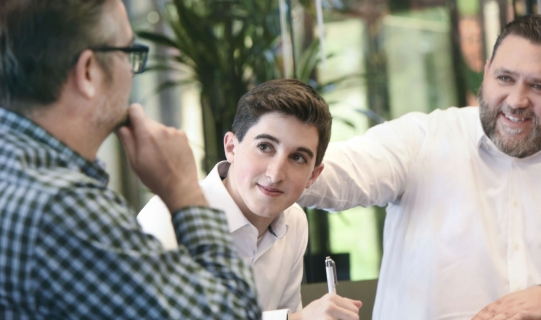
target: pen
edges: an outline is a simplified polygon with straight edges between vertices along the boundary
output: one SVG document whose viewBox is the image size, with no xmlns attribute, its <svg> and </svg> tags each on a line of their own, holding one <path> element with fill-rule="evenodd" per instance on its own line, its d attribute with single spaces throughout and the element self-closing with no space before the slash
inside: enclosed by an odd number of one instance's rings
<svg viewBox="0 0 541 320">
<path fill-rule="evenodd" d="M 336 294 L 337 276 L 336 271 L 336 267 L 335 263 L 330 257 L 326 257 L 325 262 L 326 269 L 326 273 L 328 288 L 329 293 L 333 293 Z"/>
</svg>

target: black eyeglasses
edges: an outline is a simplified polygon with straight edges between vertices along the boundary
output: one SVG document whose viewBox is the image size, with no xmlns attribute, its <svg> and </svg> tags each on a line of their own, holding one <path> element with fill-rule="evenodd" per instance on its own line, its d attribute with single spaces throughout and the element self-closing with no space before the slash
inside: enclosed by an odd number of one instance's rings
<svg viewBox="0 0 541 320">
<path fill-rule="evenodd" d="M 105 46 L 96 48 L 92 48 L 91 50 L 99 52 L 119 51 L 123 51 L 129 54 L 129 60 L 132 66 L 132 70 L 134 74 L 142 73 L 145 69 L 146 63 L 148 57 L 149 47 L 145 45 L 139 44 L 134 44 L 129 47 L 119 47 Z"/>
</svg>

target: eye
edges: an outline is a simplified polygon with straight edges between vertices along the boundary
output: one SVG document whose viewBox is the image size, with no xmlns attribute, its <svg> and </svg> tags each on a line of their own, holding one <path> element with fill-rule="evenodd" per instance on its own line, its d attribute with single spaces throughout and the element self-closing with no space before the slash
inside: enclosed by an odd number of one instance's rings
<svg viewBox="0 0 541 320">
<path fill-rule="evenodd" d="M 307 161 L 305 157 L 299 154 L 295 154 L 290 157 L 296 162 L 299 163 L 307 163 Z"/>
<path fill-rule="evenodd" d="M 541 90 L 541 84 L 535 83 L 530 85 L 532 86 L 531 87 L 537 90 Z"/>
<path fill-rule="evenodd" d="M 512 82 L 513 80 L 514 79 L 509 76 L 505 75 L 501 75 L 496 78 L 502 82 Z"/>
<path fill-rule="evenodd" d="M 272 146 L 266 143 L 261 143 L 257 145 L 257 148 L 262 151 L 264 152 L 268 152 L 272 150 Z"/>
</svg>

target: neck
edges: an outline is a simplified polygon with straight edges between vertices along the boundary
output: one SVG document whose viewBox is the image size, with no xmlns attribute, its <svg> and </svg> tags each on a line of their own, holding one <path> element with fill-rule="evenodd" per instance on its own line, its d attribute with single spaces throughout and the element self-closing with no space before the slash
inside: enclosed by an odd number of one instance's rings
<svg viewBox="0 0 541 320">
<path fill-rule="evenodd" d="M 98 149 L 108 135 L 92 129 L 92 123 L 87 116 L 73 112 L 73 106 L 69 107 L 60 103 L 55 103 L 42 107 L 38 107 L 29 113 L 28 118 L 36 123 L 49 133 L 85 158 L 91 161 L 95 160 Z"/>
</svg>

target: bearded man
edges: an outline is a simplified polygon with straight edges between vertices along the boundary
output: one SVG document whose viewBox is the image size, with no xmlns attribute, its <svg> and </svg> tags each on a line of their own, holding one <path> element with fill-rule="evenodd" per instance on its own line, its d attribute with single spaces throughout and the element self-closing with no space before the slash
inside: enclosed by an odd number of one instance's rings
<svg viewBox="0 0 541 320">
<path fill-rule="evenodd" d="M 506 26 L 497 40 L 490 60 L 486 63 L 483 83 L 479 95 L 479 107 L 455 108 L 435 111 L 429 114 L 413 113 L 372 128 L 364 135 L 345 142 L 330 144 L 324 160 L 325 169 L 318 179 L 299 201 L 301 205 L 336 211 L 358 206 L 388 206 L 384 234 L 384 252 L 373 318 L 382 320 L 487 319 L 541 319 L 541 194 L 541 40 L 541 16 L 534 15 L 517 19 Z"/>
</svg>

